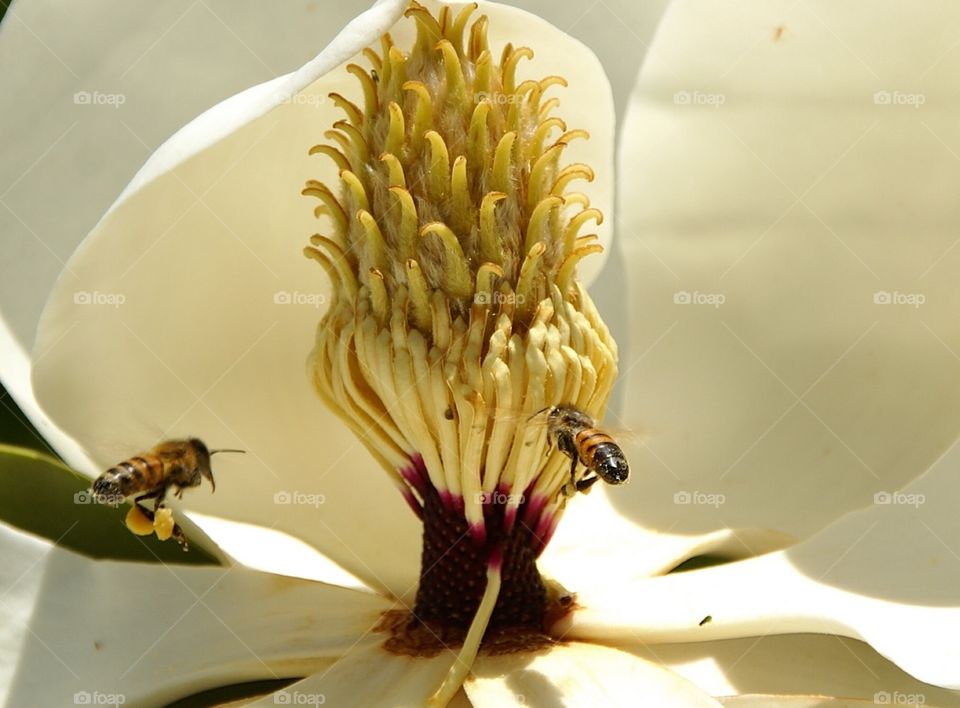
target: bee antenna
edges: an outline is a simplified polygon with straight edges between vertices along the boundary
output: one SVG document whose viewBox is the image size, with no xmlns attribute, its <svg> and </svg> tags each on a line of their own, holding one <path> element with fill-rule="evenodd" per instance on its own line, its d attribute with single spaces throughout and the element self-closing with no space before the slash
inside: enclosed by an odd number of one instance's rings
<svg viewBox="0 0 960 708">
<path fill-rule="evenodd" d="M 238 453 L 245 454 L 246 452 L 245 450 L 235 449 L 217 449 L 209 451 L 209 453 L 211 456 L 218 453 L 228 452 L 229 453 Z"/>
<path fill-rule="evenodd" d="M 551 406 L 547 406 L 532 414 L 527 420 L 529 421 L 536 417 L 540 415 L 551 408 L 553 407 Z"/>
</svg>

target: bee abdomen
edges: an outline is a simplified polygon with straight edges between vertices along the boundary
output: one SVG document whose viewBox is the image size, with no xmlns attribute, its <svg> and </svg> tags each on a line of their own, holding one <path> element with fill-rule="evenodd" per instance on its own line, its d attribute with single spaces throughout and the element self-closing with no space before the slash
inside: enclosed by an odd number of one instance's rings
<svg viewBox="0 0 960 708">
<path fill-rule="evenodd" d="M 163 478 L 163 464 L 156 456 L 151 455 L 146 457 L 139 456 L 131 458 L 106 471 L 94 484 L 95 493 L 130 495 L 143 491 L 153 489 L 161 483 Z"/>
<path fill-rule="evenodd" d="M 608 484 L 619 484 L 625 482 L 629 475 L 629 467 L 621 448 L 612 441 L 599 443 L 593 452 L 594 468 L 597 474 Z"/>
<path fill-rule="evenodd" d="M 608 435 L 596 429 L 590 428 L 585 428 L 577 433 L 575 437 L 576 446 L 582 461 L 585 466 L 590 467 L 594 467 L 594 459 L 597 452 L 603 445 L 612 444 L 615 446 L 613 439 Z"/>
</svg>

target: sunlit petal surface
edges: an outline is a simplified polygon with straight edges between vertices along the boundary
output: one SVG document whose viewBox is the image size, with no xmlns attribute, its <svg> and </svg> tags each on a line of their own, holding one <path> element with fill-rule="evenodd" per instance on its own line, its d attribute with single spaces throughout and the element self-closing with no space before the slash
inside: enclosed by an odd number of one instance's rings
<svg viewBox="0 0 960 708">
<path fill-rule="evenodd" d="M 580 705 L 634 705 L 639 700 L 645 705 L 679 706 L 718 706 L 716 701 L 679 676 L 652 663 L 611 648 L 579 643 L 570 643 L 532 654 L 513 654 L 479 658 L 473 669 L 474 678 L 467 681 L 464 688 L 473 705 L 484 707 L 529 705 L 547 708 Z"/>
<path fill-rule="evenodd" d="M 613 503 L 643 526 L 685 535 L 721 528 L 764 527 L 804 538 L 849 510 L 869 505 L 877 493 L 895 491 L 930 465 L 960 432 L 960 327 L 957 320 L 958 214 L 953 185 L 960 183 L 960 124 L 956 122 L 957 8 L 949 5 L 921 14 L 908 2 L 885 2 L 866 13 L 861 5 L 823 1 L 720 4 L 702 0 L 682 0 L 670 6 L 642 71 L 621 133 L 618 232 L 622 238 L 632 320 L 625 361 L 625 423 L 647 432 L 646 444 L 627 446 L 636 479 Z"/>
<path fill-rule="evenodd" d="M 909 674 L 924 682 L 960 690 L 960 609 L 956 600 L 960 581 L 960 521 L 954 505 L 960 447 L 953 447 L 928 472 L 900 491 L 881 498 L 870 508 L 849 514 L 801 544 L 766 556 L 712 568 L 611 587 L 607 590 L 578 596 L 585 609 L 575 613 L 559 628 L 571 637 L 643 642 L 688 641 L 817 631 L 862 639 Z"/>
<path fill-rule="evenodd" d="M 439 685 L 456 657 L 454 653 L 445 651 L 432 658 L 401 656 L 388 653 L 379 646 L 359 645 L 330 667 L 250 705 L 273 706 L 279 704 L 299 705 L 368 706 L 423 706 Z"/>
<path fill-rule="evenodd" d="M 67 705 L 84 701 L 82 696 L 115 695 L 128 705 L 161 705 L 208 688 L 247 681 L 302 676 L 351 651 L 381 641 L 371 630 L 389 605 L 384 599 L 369 593 L 253 571 L 242 567 L 209 568 L 96 561 L 57 548 L 6 526 L 0 526 L 0 544 L 5 562 L 0 570 L 0 614 L 3 618 L 0 639 L 2 685 L 8 705 Z"/>
</svg>

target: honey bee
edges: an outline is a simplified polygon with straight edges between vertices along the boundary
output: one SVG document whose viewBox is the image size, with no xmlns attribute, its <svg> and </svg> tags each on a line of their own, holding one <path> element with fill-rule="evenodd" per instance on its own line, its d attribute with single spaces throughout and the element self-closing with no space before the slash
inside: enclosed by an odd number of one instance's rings
<svg viewBox="0 0 960 708">
<path fill-rule="evenodd" d="M 624 483 L 629 477 L 629 467 L 623 452 L 617 443 L 607 434 L 595 428 L 593 418 L 571 404 L 561 404 L 556 406 L 546 408 L 533 415 L 535 416 L 547 412 L 547 424 L 548 434 L 551 444 L 556 444 L 559 450 L 571 459 L 571 482 L 575 484 L 577 491 L 586 492 L 599 478 L 612 485 Z M 575 476 L 577 464 L 583 464 L 586 469 L 584 476 L 577 482 Z"/>
<path fill-rule="evenodd" d="M 142 512 L 152 521 L 156 512 L 162 508 L 167 492 L 171 487 L 175 487 L 175 496 L 181 499 L 184 489 L 199 486 L 205 477 L 216 490 L 209 457 L 220 452 L 232 452 L 243 453 L 243 450 L 225 449 L 209 450 L 203 442 L 197 438 L 163 441 L 150 450 L 123 461 L 103 473 L 94 481 L 92 489 L 94 500 L 115 506 L 129 497 L 134 496 L 134 504 L 140 506 Z M 174 525 L 174 537 L 184 546 L 185 538 L 178 526 Z M 152 511 L 143 507 L 141 503 L 154 499 Z"/>
</svg>

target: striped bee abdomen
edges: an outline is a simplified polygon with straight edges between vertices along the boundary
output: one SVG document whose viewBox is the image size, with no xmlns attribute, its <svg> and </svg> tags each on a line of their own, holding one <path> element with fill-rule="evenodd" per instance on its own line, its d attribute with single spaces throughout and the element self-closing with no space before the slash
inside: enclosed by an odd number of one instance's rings
<svg viewBox="0 0 960 708">
<path fill-rule="evenodd" d="M 575 438 L 576 447 L 582 463 L 589 468 L 594 467 L 594 457 L 601 446 L 608 444 L 615 444 L 612 438 L 608 435 L 599 430 L 592 428 L 584 428 L 576 433 Z"/>
<path fill-rule="evenodd" d="M 608 435 L 596 429 L 585 429 L 577 433 L 576 439 L 577 447 L 583 464 L 589 469 L 593 469 L 599 477 L 609 484 L 619 484 L 625 482 L 629 475 L 629 467 L 625 457 L 619 445 Z"/>
<path fill-rule="evenodd" d="M 93 488 L 95 494 L 128 496 L 157 487 L 162 483 L 164 476 L 164 465 L 157 455 L 135 456 L 120 463 L 103 473 L 95 482 Z"/>
</svg>

